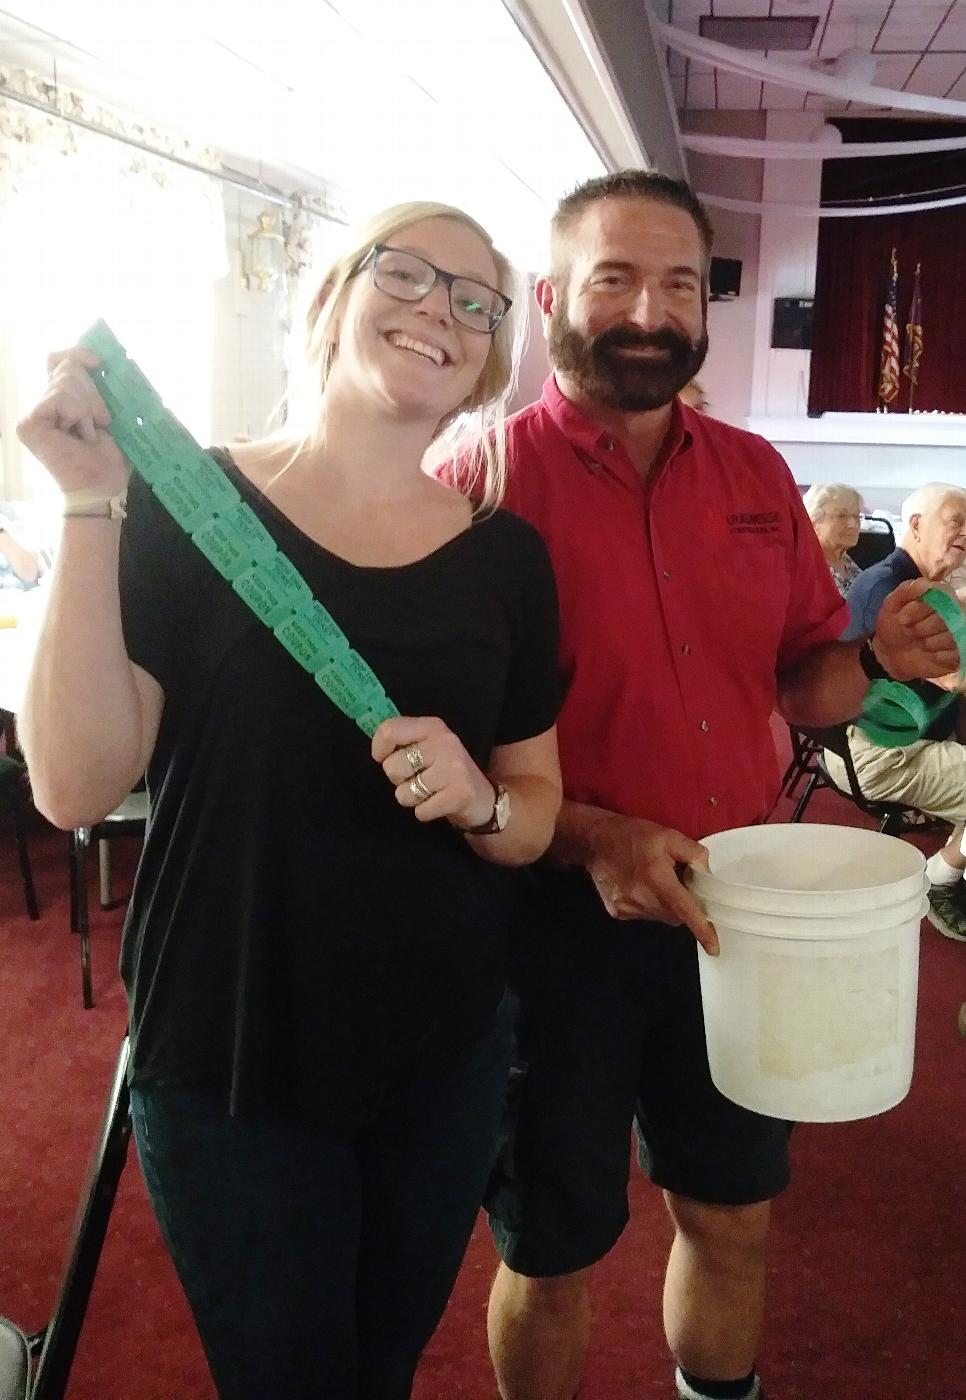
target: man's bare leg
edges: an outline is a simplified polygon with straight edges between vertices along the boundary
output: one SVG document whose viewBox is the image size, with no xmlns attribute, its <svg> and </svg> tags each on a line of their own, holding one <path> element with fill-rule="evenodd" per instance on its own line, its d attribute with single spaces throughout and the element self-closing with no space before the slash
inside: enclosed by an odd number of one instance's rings
<svg viewBox="0 0 966 1400">
<path fill-rule="evenodd" d="M 551 1278 L 531 1278 L 515 1273 L 501 1262 L 491 1290 L 487 1318 L 490 1352 L 502 1400 L 574 1400 L 584 1371 L 590 1333 L 589 1270 Z"/>
<path fill-rule="evenodd" d="M 766 1249 L 770 1210 L 769 1202 L 739 1207 L 709 1205 L 667 1192 L 665 1197 L 676 1231 L 668 1263 L 664 1294 L 664 1321 L 668 1343 L 681 1368 L 692 1375 L 713 1380 L 738 1380 L 752 1371 L 756 1362 L 764 1316 Z"/>
</svg>

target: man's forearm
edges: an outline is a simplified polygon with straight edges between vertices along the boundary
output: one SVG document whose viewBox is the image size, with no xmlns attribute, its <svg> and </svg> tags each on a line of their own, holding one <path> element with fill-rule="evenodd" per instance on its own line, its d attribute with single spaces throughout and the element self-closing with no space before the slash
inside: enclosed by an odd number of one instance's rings
<svg viewBox="0 0 966 1400">
<path fill-rule="evenodd" d="M 612 818 L 614 814 L 591 805 L 571 801 L 564 799 L 558 816 L 554 836 L 548 852 L 567 864 L 587 867 L 592 855 L 591 833 L 601 822 Z"/>
<path fill-rule="evenodd" d="M 800 664 L 778 676 L 777 706 L 782 717 L 791 724 L 812 727 L 827 727 L 853 719 L 859 714 L 870 683 L 859 663 L 858 656 L 862 642 L 828 642 L 812 651 Z"/>
</svg>

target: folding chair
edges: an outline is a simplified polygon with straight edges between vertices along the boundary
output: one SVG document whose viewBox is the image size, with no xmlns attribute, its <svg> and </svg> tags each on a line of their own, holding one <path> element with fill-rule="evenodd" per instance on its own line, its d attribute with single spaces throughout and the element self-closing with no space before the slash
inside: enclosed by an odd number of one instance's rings
<svg viewBox="0 0 966 1400">
<path fill-rule="evenodd" d="M 817 747 L 814 769 L 791 818 L 791 822 L 800 822 L 815 791 L 825 788 L 833 791 L 852 803 L 861 811 L 875 820 L 881 833 L 900 836 L 911 831 L 921 834 L 948 830 L 949 823 L 933 818 L 907 803 L 867 798 L 860 787 L 848 742 L 848 727 L 843 724 L 826 728 L 804 728 L 800 732 Z M 826 749 L 837 754 L 843 761 L 848 781 L 848 789 L 841 787 L 830 775 L 823 755 Z"/>
<path fill-rule="evenodd" d="M 70 929 L 80 937 L 83 1006 L 87 1009 L 93 1008 L 93 1000 L 90 955 L 90 939 L 86 863 L 86 850 L 95 841 L 98 846 L 101 908 L 113 907 L 110 879 L 110 861 L 108 841 L 120 836 L 135 836 L 143 839 L 148 811 L 148 801 L 146 791 L 134 791 L 118 807 L 101 821 L 89 827 L 79 827 L 69 833 L 69 889 Z"/>
<path fill-rule="evenodd" d="M 40 919 L 27 842 L 27 825 L 30 803 L 26 786 L 26 768 L 22 763 L 6 754 L 0 754 L 0 815 L 8 815 L 12 818 L 25 903 L 28 915 L 33 920 Z"/>
<path fill-rule="evenodd" d="M 813 774 L 816 770 L 816 760 L 822 748 L 801 730 L 790 724 L 788 726 L 791 745 L 791 757 L 783 776 L 768 818 L 770 820 L 780 800 L 784 797 L 791 799 L 802 779 Z"/>
<path fill-rule="evenodd" d="M 92 1288 L 118 1186 L 126 1160 L 131 1132 L 130 1106 L 127 1079 L 129 1044 L 126 1035 L 121 1045 L 100 1130 L 83 1193 L 79 1202 L 58 1296 L 48 1325 L 40 1332 L 29 1337 L 11 1321 L 0 1317 L 0 1400 L 63 1400 Z"/>
<path fill-rule="evenodd" d="M 864 517 L 861 523 L 861 531 L 856 545 L 847 552 L 862 571 L 891 554 L 895 548 L 895 539 L 893 527 L 890 521 L 881 517 Z"/>
</svg>

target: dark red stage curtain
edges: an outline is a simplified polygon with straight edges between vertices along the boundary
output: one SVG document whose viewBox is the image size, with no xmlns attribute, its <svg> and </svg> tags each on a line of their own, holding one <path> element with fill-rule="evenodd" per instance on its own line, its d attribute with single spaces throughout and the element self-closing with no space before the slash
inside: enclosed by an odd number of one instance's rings
<svg viewBox="0 0 966 1400">
<path fill-rule="evenodd" d="M 921 263 L 924 347 L 915 397 L 916 409 L 966 413 L 966 204 L 945 210 L 880 217 L 821 220 L 819 237 L 808 412 L 841 411 L 872 412 L 876 406 L 885 296 L 893 246 L 899 261 L 898 316 L 902 360 L 916 264 Z M 966 194 L 966 152 L 948 152 L 937 155 L 825 162 L 822 186 L 823 203 L 920 192 L 920 197 L 941 188 L 949 194 Z M 847 141 L 926 139 L 966 134 L 962 124 L 868 120 L 837 121 Z M 909 379 L 903 374 L 899 393 L 889 410 L 908 411 Z"/>
</svg>

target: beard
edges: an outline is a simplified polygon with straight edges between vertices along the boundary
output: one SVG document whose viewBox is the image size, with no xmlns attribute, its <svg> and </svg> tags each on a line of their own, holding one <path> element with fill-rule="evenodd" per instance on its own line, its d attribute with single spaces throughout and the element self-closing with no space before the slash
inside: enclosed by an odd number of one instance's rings
<svg viewBox="0 0 966 1400">
<path fill-rule="evenodd" d="M 607 408 L 627 412 L 649 411 L 666 406 L 700 369 L 708 352 L 708 335 L 705 327 L 696 342 L 669 327 L 650 333 L 623 326 L 610 327 L 596 337 L 586 337 L 573 326 L 563 308 L 551 321 L 548 342 L 549 357 L 554 368 L 570 378 L 586 398 Z M 643 359 L 621 353 L 622 349 L 645 347 L 666 352 L 663 356 Z"/>
</svg>

